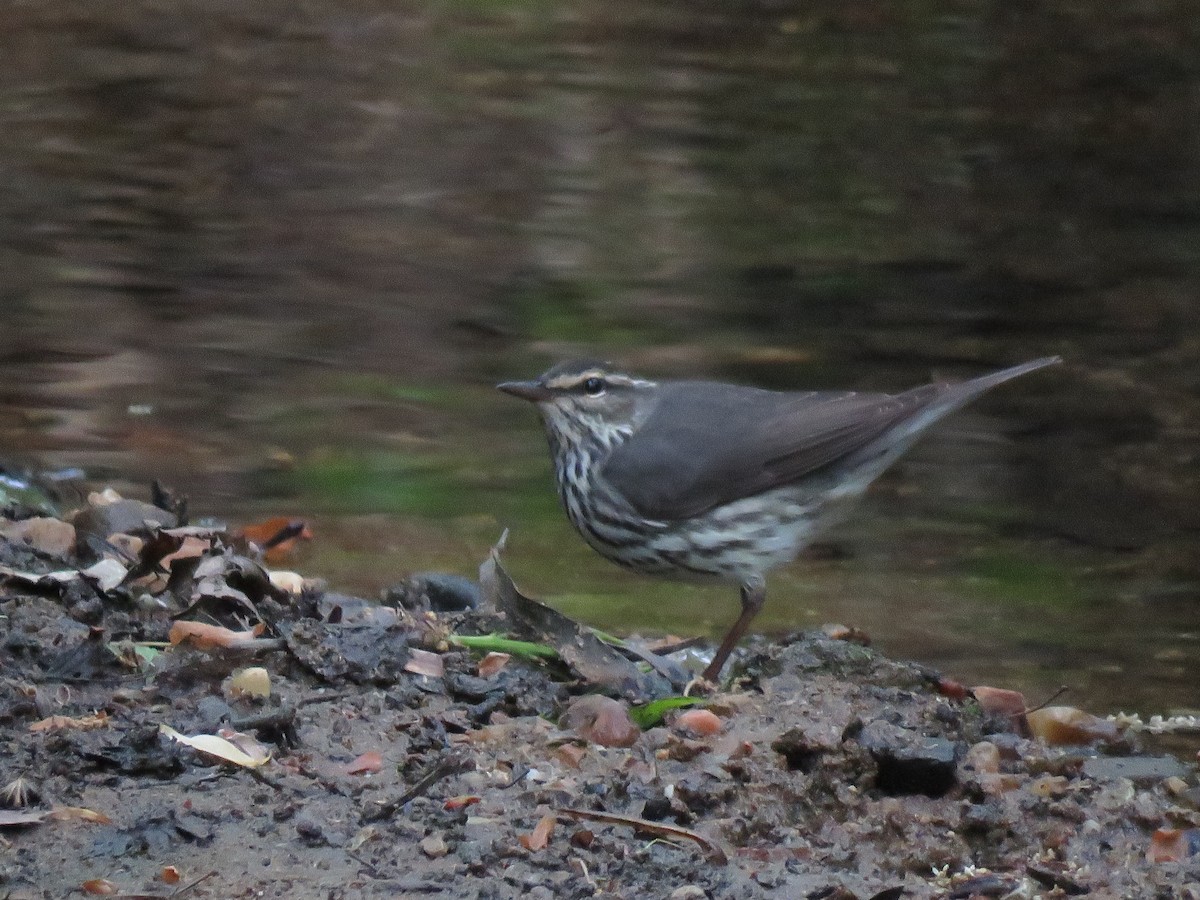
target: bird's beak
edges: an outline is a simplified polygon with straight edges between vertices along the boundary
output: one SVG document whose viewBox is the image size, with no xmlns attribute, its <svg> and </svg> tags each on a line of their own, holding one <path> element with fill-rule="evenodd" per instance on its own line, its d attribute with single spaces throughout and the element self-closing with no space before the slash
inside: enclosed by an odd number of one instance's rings
<svg viewBox="0 0 1200 900">
<path fill-rule="evenodd" d="M 553 395 L 546 387 L 536 381 L 520 381 L 516 382 L 507 382 L 496 385 L 499 390 L 519 398 L 536 403 L 548 400 Z"/>
</svg>

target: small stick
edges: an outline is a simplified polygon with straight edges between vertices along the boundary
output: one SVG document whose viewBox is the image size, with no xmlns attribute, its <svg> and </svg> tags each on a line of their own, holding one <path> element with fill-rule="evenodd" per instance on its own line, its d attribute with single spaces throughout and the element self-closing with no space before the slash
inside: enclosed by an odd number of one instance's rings
<svg viewBox="0 0 1200 900">
<path fill-rule="evenodd" d="M 727 854 L 718 844 L 696 831 L 630 816 L 570 808 L 556 808 L 556 814 L 573 819 L 589 820 L 608 824 L 623 825 L 664 837 L 675 838 L 684 838 L 695 842 L 702 850 L 710 862 L 719 865 L 726 865 L 728 861 Z"/>
</svg>

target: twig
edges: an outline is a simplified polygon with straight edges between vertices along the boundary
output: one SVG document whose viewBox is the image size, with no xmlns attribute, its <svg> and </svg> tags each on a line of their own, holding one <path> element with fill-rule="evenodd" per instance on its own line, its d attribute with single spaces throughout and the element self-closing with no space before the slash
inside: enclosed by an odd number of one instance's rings
<svg viewBox="0 0 1200 900">
<path fill-rule="evenodd" d="M 371 822 L 390 817 L 407 803 L 425 793 L 435 784 L 443 778 L 461 771 L 466 761 L 463 756 L 453 751 L 446 754 L 406 792 L 398 798 L 384 803 L 377 802 L 380 808 L 363 813 L 362 822 Z"/>
<path fill-rule="evenodd" d="M 169 896 L 177 897 L 191 890 L 204 881 L 217 875 L 217 870 L 213 870 L 206 874 L 199 877 L 188 884 L 178 889 Z"/>
<path fill-rule="evenodd" d="M 1069 691 L 1069 687 L 1064 685 L 1059 688 L 1047 698 L 1034 707 L 1025 709 L 1024 714 L 1040 710 L 1046 707 L 1065 693 Z"/>
<path fill-rule="evenodd" d="M 727 865 L 728 857 L 724 850 L 712 840 L 695 831 L 635 817 L 573 808 L 556 808 L 556 814 L 577 820 L 581 819 L 616 825 L 623 825 L 663 837 L 685 838 L 694 842 L 701 848 L 709 862 L 719 865 Z"/>
</svg>

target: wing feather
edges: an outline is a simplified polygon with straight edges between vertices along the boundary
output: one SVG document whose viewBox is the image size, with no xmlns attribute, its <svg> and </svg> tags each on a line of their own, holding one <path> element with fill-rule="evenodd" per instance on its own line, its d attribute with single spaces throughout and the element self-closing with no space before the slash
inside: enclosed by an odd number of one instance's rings
<svg viewBox="0 0 1200 900">
<path fill-rule="evenodd" d="M 720 505 L 794 482 L 812 472 L 846 459 L 930 402 L 935 385 L 898 395 L 844 392 L 789 394 L 711 383 L 662 384 L 663 399 L 638 430 L 636 439 L 617 448 L 603 466 L 602 474 L 640 514 L 652 519 L 669 521 L 693 518 Z"/>
</svg>

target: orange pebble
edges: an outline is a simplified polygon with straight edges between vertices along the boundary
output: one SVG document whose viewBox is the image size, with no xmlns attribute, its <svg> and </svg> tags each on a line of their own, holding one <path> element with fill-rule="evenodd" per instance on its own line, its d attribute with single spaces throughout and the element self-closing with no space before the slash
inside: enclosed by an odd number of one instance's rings
<svg viewBox="0 0 1200 900">
<path fill-rule="evenodd" d="M 675 720 L 674 724 L 676 728 L 696 736 L 709 736 L 719 733 L 724 725 L 718 716 L 706 709 L 690 709 L 680 714 Z"/>
</svg>

